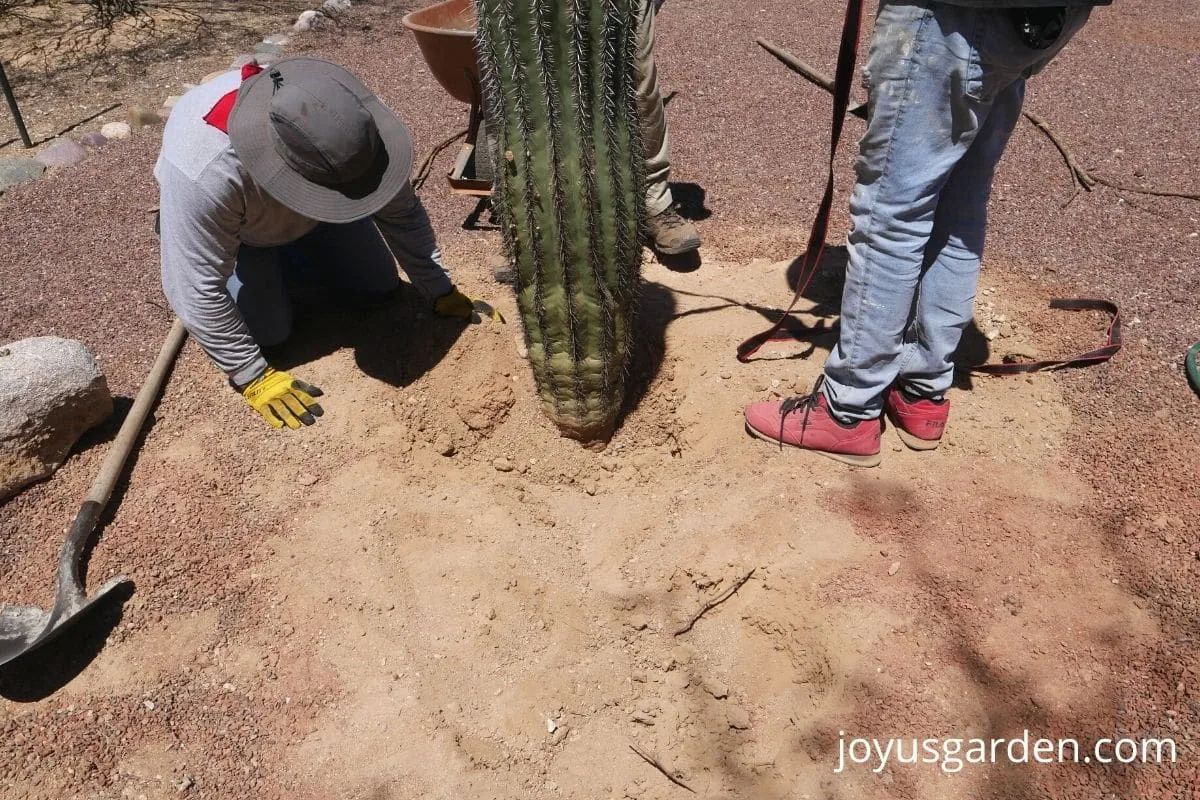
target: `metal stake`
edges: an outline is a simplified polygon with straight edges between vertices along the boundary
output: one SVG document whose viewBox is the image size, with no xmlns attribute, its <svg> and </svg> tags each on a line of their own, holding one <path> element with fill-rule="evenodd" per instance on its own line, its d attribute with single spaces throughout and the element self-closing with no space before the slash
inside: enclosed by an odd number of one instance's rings
<svg viewBox="0 0 1200 800">
<path fill-rule="evenodd" d="M 26 148 L 32 148 L 34 145 L 30 137 L 26 128 L 14 94 L 3 69 L 2 63 L 0 63 L 0 90 L 3 91 L 17 126 L 21 138 Z"/>
</svg>

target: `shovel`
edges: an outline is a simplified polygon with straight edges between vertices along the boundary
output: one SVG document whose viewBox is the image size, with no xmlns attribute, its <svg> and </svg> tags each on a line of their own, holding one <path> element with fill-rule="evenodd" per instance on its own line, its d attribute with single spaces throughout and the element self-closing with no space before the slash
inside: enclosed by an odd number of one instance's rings
<svg viewBox="0 0 1200 800">
<path fill-rule="evenodd" d="M 79 565 L 84 548 L 104 509 L 186 335 L 183 323 L 176 319 L 147 378 L 121 426 L 67 537 L 60 555 L 54 606 L 47 612 L 38 607 L 6 605 L 0 606 L 0 666 L 5 664 L 53 639 L 116 588 L 128 580 L 123 576 L 112 577 L 89 599 L 80 578 Z"/>
</svg>

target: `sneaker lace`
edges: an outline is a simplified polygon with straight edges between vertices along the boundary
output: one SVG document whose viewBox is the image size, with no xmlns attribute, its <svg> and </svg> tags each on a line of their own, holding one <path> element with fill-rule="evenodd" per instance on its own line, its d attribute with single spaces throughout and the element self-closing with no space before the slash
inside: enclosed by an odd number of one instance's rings
<svg viewBox="0 0 1200 800">
<path fill-rule="evenodd" d="M 818 405 L 819 391 L 825 376 L 821 374 L 814 384 L 812 391 L 808 395 L 790 397 L 784 400 L 780 407 L 780 424 L 778 440 L 782 451 L 785 421 L 788 415 L 799 411 L 804 413 L 801 422 L 801 438 L 807 426 L 811 411 Z"/>
</svg>

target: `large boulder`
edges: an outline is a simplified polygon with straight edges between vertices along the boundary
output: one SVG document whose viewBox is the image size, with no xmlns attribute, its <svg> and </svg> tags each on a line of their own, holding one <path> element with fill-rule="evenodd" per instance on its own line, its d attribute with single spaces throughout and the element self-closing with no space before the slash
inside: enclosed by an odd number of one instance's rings
<svg viewBox="0 0 1200 800">
<path fill-rule="evenodd" d="M 71 448 L 85 431 L 107 418 L 112 413 L 113 405 L 105 377 L 96 361 L 83 345 L 75 341 L 57 337 L 34 337 L 0 346 L 0 503 L 27 485 L 50 475 L 64 462 Z"/>
</svg>

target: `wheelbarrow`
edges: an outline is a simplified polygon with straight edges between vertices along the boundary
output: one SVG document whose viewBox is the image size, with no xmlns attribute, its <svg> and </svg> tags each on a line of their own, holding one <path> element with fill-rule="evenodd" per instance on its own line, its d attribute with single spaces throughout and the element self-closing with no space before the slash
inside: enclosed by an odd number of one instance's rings
<svg viewBox="0 0 1200 800">
<path fill-rule="evenodd" d="M 401 23 L 413 33 L 422 54 L 436 80 L 453 98 L 471 106 L 467 135 L 448 177 L 451 190 L 456 193 L 485 197 L 492 195 L 491 160 L 476 144 L 485 139 L 480 75 L 475 52 L 475 8 L 473 0 L 443 0 L 432 5 L 406 14 Z"/>
</svg>

